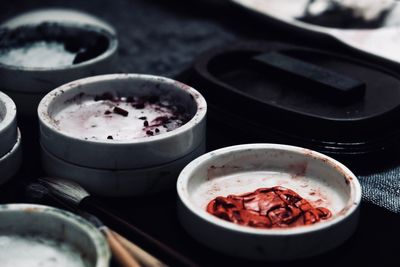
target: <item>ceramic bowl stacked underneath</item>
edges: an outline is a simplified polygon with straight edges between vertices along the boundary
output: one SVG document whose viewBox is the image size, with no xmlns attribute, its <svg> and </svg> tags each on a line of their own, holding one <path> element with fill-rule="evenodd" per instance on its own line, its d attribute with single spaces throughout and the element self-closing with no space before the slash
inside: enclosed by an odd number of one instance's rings
<svg viewBox="0 0 400 267">
<path fill-rule="evenodd" d="M 134 74 L 111 74 L 91 77 L 71 82 L 59 87 L 45 96 L 39 104 L 38 113 L 39 117 L 43 166 L 48 175 L 74 180 L 94 194 L 106 196 L 132 196 L 158 192 L 173 187 L 182 168 L 192 160 L 205 152 L 205 117 L 207 108 L 205 100 L 196 90 L 177 81 L 157 76 Z M 146 110 L 141 102 L 148 98 L 147 107 L 154 107 L 155 112 L 169 108 L 174 108 L 178 115 L 173 115 L 167 125 L 161 123 L 164 119 L 154 119 L 151 115 L 139 115 Z M 172 129 L 167 128 L 178 121 L 183 124 Z M 172 119 L 183 115 L 185 120 Z"/>
<path fill-rule="evenodd" d="M 4 93 L 0 92 L 0 185 L 6 182 L 17 173 L 21 163 L 21 136 L 19 131 L 17 127 L 16 112 L 16 107 L 13 101 Z"/>
<path fill-rule="evenodd" d="M 44 9 L 24 13 L 1 24 L 0 39 L 0 78 L 2 82 L 2 88 L 15 102 L 18 108 L 19 114 L 29 117 L 35 117 L 38 104 L 43 96 L 56 87 L 67 82 L 92 75 L 108 73 L 113 61 L 118 44 L 115 30 L 111 26 L 99 19 L 83 12 L 66 9 Z"/>
</svg>

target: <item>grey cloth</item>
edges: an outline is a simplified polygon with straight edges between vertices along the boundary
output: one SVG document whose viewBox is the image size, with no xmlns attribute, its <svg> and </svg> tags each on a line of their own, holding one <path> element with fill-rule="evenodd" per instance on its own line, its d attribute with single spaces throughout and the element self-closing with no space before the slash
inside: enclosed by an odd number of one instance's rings
<svg viewBox="0 0 400 267">
<path fill-rule="evenodd" d="M 372 174 L 365 176 L 358 176 L 363 190 L 363 200 L 370 202 L 387 209 L 400 214 L 400 166 L 385 170 L 385 171 Z"/>
<path fill-rule="evenodd" d="M 3 20 L 17 14 L 34 8 L 54 6 L 81 9 L 103 18 L 114 26 L 118 31 L 120 43 L 118 63 L 115 67 L 115 72 L 129 72 L 146 73 L 167 76 L 174 76 L 190 66 L 191 62 L 201 53 L 206 50 L 233 40 L 239 37 L 232 29 L 224 28 L 216 22 L 200 16 L 190 16 L 185 13 L 183 9 L 193 7 L 187 1 L 182 8 L 171 8 L 167 6 L 173 4 L 169 1 L 159 1 L 137 0 L 116 0 L 110 1 L 106 0 L 88 1 L 44 0 L 38 4 L 33 1 L 26 0 L 11 4 L 7 1 L 0 2 L 0 19 Z M 400 214 L 400 166 L 380 173 L 359 177 L 363 188 L 363 199 Z M 176 5 L 176 1 L 172 1 Z"/>
</svg>

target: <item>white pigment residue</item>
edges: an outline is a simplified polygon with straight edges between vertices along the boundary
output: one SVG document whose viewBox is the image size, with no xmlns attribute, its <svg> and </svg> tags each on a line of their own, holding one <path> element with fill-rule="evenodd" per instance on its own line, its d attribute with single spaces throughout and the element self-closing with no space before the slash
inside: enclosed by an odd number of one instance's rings
<svg viewBox="0 0 400 267">
<path fill-rule="evenodd" d="M 170 130 L 162 125 L 153 127 L 155 119 L 162 116 L 172 117 L 172 110 L 155 105 L 148 104 L 142 109 L 138 109 L 132 106 L 131 103 L 123 102 L 116 103 L 109 101 L 102 101 L 86 100 L 79 103 L 73 103 L 67 106 L 52 117 L 56 122 L 60 130 L 74 136 L 84 139 L 105 140 L 110 136 L 115 140 L 128 140 L 138 138 L 147 137 L 146 130 L 151 130 L 157 136 Z M 128 112 L 128 116 L 123 116 L 112 111 L 115 106 L 123 109 Z M 150 126 L 144 126 L 146 120 Z M 180 125 L 176 125 L 171 127 L 176 129 Z M 108 110 L 111 114 L 106 114 Z"/>
<path fill-rule="evenodd" d="M 19 66 L 37 68 L 50 68 L 67 66 L 72 65 L 75 57 L 77 53 L 71 53 L 65 49 L 64 44 L 54 41 L 50 42 L 42 41 L 35 41 L 37 42 L 32 42 L 20 47 L 13 48 L 0 50 L 0 63 L 7 65 L 14 66 Z"/>
<path fill-rule="evenodd" d="M 83 259 L 77 250 L 67 243 L 60 243 L 53 240 L 40 237 L 27 236 L 9 235 L 0 235 L 0 266 L 3 267 L 90 267 L 89 263 Z"/>
</svg>

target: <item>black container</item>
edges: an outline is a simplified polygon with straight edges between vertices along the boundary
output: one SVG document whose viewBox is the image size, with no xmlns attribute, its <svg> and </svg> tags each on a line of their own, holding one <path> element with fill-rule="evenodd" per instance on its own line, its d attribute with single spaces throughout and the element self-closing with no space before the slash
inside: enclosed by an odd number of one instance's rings
<svg viewBox="0 0 400 267">
<path fill-rule="evenodd" d="M 368 61 L 364 57 L 347 56 L 324 50 L 320 50 L 273 42 L 243 42 L 209 51 L 198 58 L 189 74 L 184 80 L 199 90 L 205 97 L 209 106 L 209 118 L 212 124 L 218 128 L 221 134 L 236 136 L 243 142 L 272 142 L 296 145 L 316 150 L 334 157 L 349 164 L 362 165 L 368 160 L 383 161 L 382 155 L 390 158 L 399 146 L 400 142 L 400 77 L 397 73 Z"/>
</svg>

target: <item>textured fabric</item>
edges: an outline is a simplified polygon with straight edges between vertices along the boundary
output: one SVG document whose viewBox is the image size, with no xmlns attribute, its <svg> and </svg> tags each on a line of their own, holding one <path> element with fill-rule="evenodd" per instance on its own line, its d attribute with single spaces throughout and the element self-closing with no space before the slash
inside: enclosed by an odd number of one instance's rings
<svg viewBox="0 0 400 267">
<path fill-rule="evenodd" d="M 366 176 L 359 176 L 360 182 L 363 188 L 363 200 L 368 201 L 397 213 L 400 213 L 400 166 L 382 172 L 376 173 Z"/>
<path fill-rule="evenodd" d="M 191 1 L 183 2 L 183 6 L 179 6 L 175 1 L 121 0 L 107 1 L 109 0 L 86 1 L 44 0 L 40 2 L 25 0 L 12 5 L 7 1 L 0 2 L 0 19 L 5 19 L 17 14 L 34 8 L 54 6 L 81 9 L 103 18 L 114 26 L 118 30 L 120 43 L 118 63 L 115 67 L 114 72 L 128 72 L 147 73 L 172 77 L 189 67 L 194 58 L 207 49 L 223 44 L 243 36 L 239 36 L 236 30 L 221 26 L 217 21 L 207 18 L 207 9 L 200 11 L 201 15 L 197 15 L 192 9 L 199 7 L 191 5 Z M 380 173 L 359 177 L 363 188 L 363 199 L 400 214 L 400 166 Z M 249 27 L 248 31 L 250 36 L 253 29 Z M 185 13 L 187 9 L 191 10 L 190 14 Z M 266 26 L 265 30 L 272 30 Z M 238 18 L 225 18 L 234 20 Z"/>
</svg>

